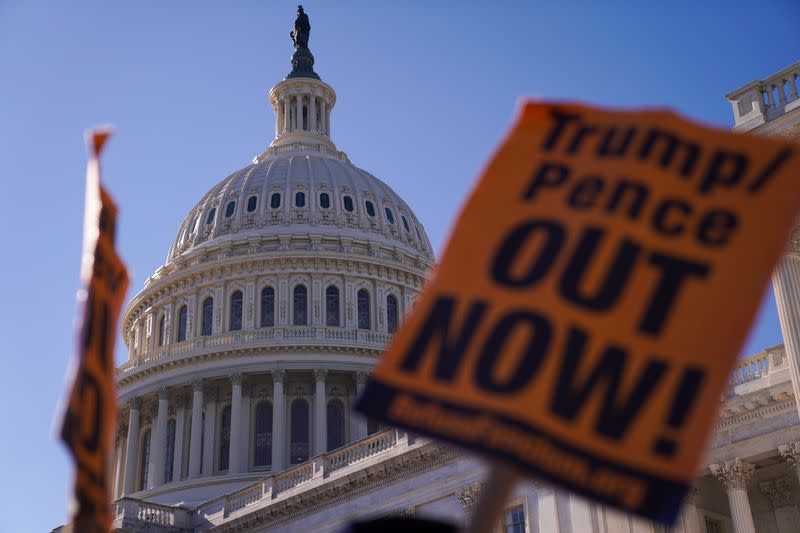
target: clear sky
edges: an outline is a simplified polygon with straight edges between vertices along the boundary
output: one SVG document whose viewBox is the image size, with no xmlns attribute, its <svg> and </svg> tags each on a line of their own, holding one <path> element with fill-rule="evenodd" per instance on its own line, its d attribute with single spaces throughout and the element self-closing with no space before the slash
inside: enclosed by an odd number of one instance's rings
<svg viewBox="0 0 800 533">
<path fill-rule="evenodd" d="M 0 325 L 0 355 L 4 371 L 0 448 L 2 468 L 0 532 L 48 531 L 65 520 L 65 500 L 73 469 L 63 448 L 53 437 L 54 408 L 64 395 L 64 373 L 74 346 L 75 295 L 78 285 L 85 151 L 81 132 L 89 126 L 112 122 L 118 131 L 106 149 L 104 180 L 121 208 L 119 248 L 131 271 L 131 296 L 164 260 L 170 243 L 184 215 L 213 184 L 245 165 L 273 139 L 274 119 L 266 97 L 271 86 L 288 73 L 296 2 L 137 2 L 89 3 L 83 1 L 18 3 L 0 0 L 0 180 L 8 217 L 3 217 Z M 320 76 L 338 92 L 331 122 L 333 139 L 354 163 L 388 182 L 413 208 L 439 251 L 460 202 L 511 120 L 517 99 L 525 95 L 627 107 L 667 106 L 703 122 L 727 128 L 733 123 L 730 105 L 722 96 L 752 80 L 763 78 L 800 59 L 800 4 L 795 0 L 701 2 L 598 2 L 581 0 L 568 2 L 374 2 L 307 2 L 312 25 L 310 44 Z M 769 293 L 744 354 L 781 342 L 773 300 Z"/>
</svg>

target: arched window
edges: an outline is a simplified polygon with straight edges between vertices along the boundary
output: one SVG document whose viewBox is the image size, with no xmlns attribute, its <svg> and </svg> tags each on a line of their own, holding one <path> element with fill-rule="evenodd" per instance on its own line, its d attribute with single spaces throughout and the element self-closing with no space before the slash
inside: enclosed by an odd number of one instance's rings
<svg viewBox="0 0 800 533">
<path fill-rule="evenodd" d="M 230 449 L 231 417 L 231 406 L 227 406 L 222 410 L 220 424 L 220 441 L 218 461 L 218 469 L 222 471 L 229 469 Z"/>
<path fill-rule="evenodd" d="M 330 198 L 328 193 L 321 193 L 320 196 L 320 207 L 327 209 L 330 207 Z"/>
<path fill-rule="evenodd" d="M 165 453 L 164 476 L 164 482 L 167 483 L 173 481 L 173 467 L 175 447 L 176 427 L 176 419 L 169 419 L 167 423 L 166 448 Z"/>
<path fill-rule="evenodd" d="M 230 218 L 234 213 L 235 209 L 235 201 L 231 201 L 227 204 L 226 208 L 225 215 L 226 218 Z"/>
<path fill-rule="evenodd" d="M 388 207 L 385 207 L 385 214 L 387 219 L 390 224 L 394 224 L 394 218 L 392 210 Z"/>
<path fill-rule="evenodd" d="M 295 206 L 301 208 L 305 206 L 305 193 L 303 192 L 296 192 L 295 197 Z"/>
<path fill-rule="evenodd" d="M 336 327 L 340 326 L 340 316 L 339 289 L 333 285 L 326 288 L 326 325 Z"/>
<path fill-rule="evenodd" d="M 211 209 L 208 213 L 207 220 L 206 218 L 206 223 L 207 225 L 212 223 L 214 219 L 216 211 L 216 208 L 211 208 Z"/>
<path fill-rule="evenodd" d="M 180 307 L 178 314 L 178 322 L 176 342 L 180 342 L 185 341 L 187 337 L 187 316 L 188 310 L 186 304 Z"/>
<path fill-rule="evenodd" d="M 372 202 L 370 201 L 366 201 L 365 204 L 366 211 L 367 213 L 370 217 L 374 217 L 376 213 L 375 212 L 374 206 Z"/>
<path fill-rule="evenodd" d="M 345 195 L 343 198 L 343 203 L 345 210 L 349 212 L 353 212 L 354 208 L 353 199 L 349 196 Z"/>
<path fill-rule="evenodd" d="M 309 456 L 309 406 L 307 401 L 303 399 L 296 399 L 292 402 L 290 415 L 291 417 L 290 442 L 290 460 L 291 464 L 297 464 L 308 460 Z"/>
<path fill-rule="evenodd" d="M 252 196 L 248 198 L 247 209 L 248 212 L 252 212 L 256 210 L 257 204 L 257 196 Z"/>
<path fill-rule="evenodd" d="M 165 320 L 166 316 L 162 315 L 159 320 L 158 325 L 158 346 L 163 346 L 165 339 Z"/>
<path fill-rule="evenodd" d="M 364 289 L 360 289 L 357 294 L 358 327 L 360 329 L 371 329 L 370 310 L 370 299 L 369 292 Z"/>
<path fill-rule="evenodd" d="M 231 294 L 230 301 L 230 331 L 237 331 L 242 329 L 242 315 L 243 297 L 241 291 L 237 290 Z"/>
<path fill-rule="evenodd" d="M 341 401 L 337 400 L 330 400 L 327 405 L 327 452 L 336 449 L 345 444 L 345 424 L 344 407 Z"/>
<path fill-rule="evenodd" d="M 261 294 L 261 308 L 260 327 L 274 327 L 275 307 L 275 292 L 272 286 L 267 286 L 262 289 Z"/>
<path fill-rule="evenodd" d="M 151 430 L 148 427 L 143 434 L 140 449 L 140 470 L 139 474 L 140 484 L 139 490 L 143 490 L 147 488 L 150 453 Z"/>
<path fill-rule="evenodd" d="M 395 296 L 391 295 L 387 296 L 386 304 L 387 314 L 387 328 L 389 333 L 393 333 L 397 330 L 398 320 L 398 302 Z"/>
<path fill-rule="evenodd" d="M 307 306 L 307 288 L 303 285 L 298 285 L 294 287 L 293 296 L 293 325 L 308 325 Z"/>
<path fill-rule="evenodd" d="M 254 467 L 266 467 L 271 466 L 272 450 L 272 427 L 273 423 L 272 418 L 272 405 L 266 401 L 262 401 L 256 406 L 255 413 L 254 450 Z"/>
<path fill-rule="evenodd" d="M 212 333 L 213 305 L 213 297 L 207 297 L 202 304 L 202 312 L 201 335 L 206 336 L 210 336 Z"/>
<path fill-rule="evenodd" d="M 273 193 L 271 196 L 270 203 L 270 207 L 274 209 L 276 209 L 280 207 L 281 200 L 281 196 L 280 193 Z"/>
</svg>

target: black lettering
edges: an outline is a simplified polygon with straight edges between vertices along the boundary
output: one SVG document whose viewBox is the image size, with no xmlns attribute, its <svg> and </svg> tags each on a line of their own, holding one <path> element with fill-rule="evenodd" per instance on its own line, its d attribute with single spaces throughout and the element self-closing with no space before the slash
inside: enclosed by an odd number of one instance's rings
<svg viewBox="0 0 800 533">
<path fill-rule="evenodd" d="M 613 213 L 624 203 L 623 201 L 626 196 L 631 198 L 628 204 L 627 217 L 634 220 L 638 218 L 649 195 L 649 190 L 646 185 L 625 179 L 621 179 L 616 184 L 611 193 L 610 198 L 606 207 L 606 212 Z"/>
<path fill-rule="evenodd" d="M 639 159 L 646 159 L 654 152 L 659 144 L 662 148 L 658 164 L 663 168 L 669 168 L 672 164 L 678 151 L 682 151 L 685 155 L 679 171 L 681 175 L 685 177 L 690 175 L 693 171 L 700 154 L 700 147 L 695 143 L 682 140 L 676 135 L 669 132 L 654 128 L 648 133 L 643 142 L 639 151 Z"/>
<path fill-rule="evenodd" d="M 581 125 L 578 130 L 573 137 L 571 141 L 567 147 L 566 153 L 573 154 L 579 150 L 580 146 L 587 136 L 597 133 L 598 128 L 594 126 L 587 126 Z"/>
<path fill-rule="evenodd" d="M 622 394 L 622 383 L 629 357 L 627 351 L 622 347 L 614 345 L 607 346 L 593 368 L 584 369 L 583 361 L 586 357 L 587 332 L 575 327 L 570 327 L 565 350 L 550 404 L 550 410 L 556 415 L 568 421 L 575 420 L 594 394 L 603 394 L 603 399 L 599 407 L 595 424 L 595 431 L 601 435 L 614 439 L 620 439 L 653 392 L 668 368 L 666 361 L 650 360 L 641 371 L 627 397 Z M 578 381 L 578 376 L 589 374 L 582 381 Z"/>
<path fill-rule="evenodd" d="M 570 168 L 563 164 L 548 162 L 543 162 L 538 169 L 533 175 L 531 181 L 523 195 L 523 200 L 531 200 L 538 193 L 539 189 L 545 187 L 556 188 L 563 184 L 570 174 Z"/>
<path fill-rule="evenodd" d="M 697 237 L 698 241 L 705 245 L 713 247 L 725 245 L 729 240 L 736 229 L 738 225 L 738 219 L 735 214 L 727 210 L 721 209 L 716 209 L 710 211 L 703 216 L 699 222 L 697 229 Z"/>
<path fill-rule="evenodd" d="M 578 181 L 572 189 L 567 201 L 571 207 L 578 209 L 590 208 L 594 206 L 598 198 L 604 187 L 604 183 L 602 177 L 592 176 L 587 176 Z"/>
<path fill-rule="evenodd" d="M 498 283 L 512 287 L 526 287 L 538 282 L 550 269 L 564 243 L 565 233 L 564 227 L 556 222 L 546 220 L 534 220 L 521 223 L 511 231 L 500 246 L 494 257 L 491 267 L 491 277 Z M 525 272 L 514 274 L 512 268 L 519 254 L 524 248 L 525 243 L 540 234 L 544 241 L 533 260 Z"/>
<path fill-rule="evenodd" d="M 557 143 L 565 129 L 566 125 L 577 120 L 580 124 L 581 119 L 580 115 L 563 113 L 557 109 L 553 109 L 550 113 L 550 116 L 555 122 L 551 130 L 542 145 L 542 149 L 546 151 L 551 151 Z"/>
<path fill-rule="evenodd" d="M 741 180 L 749 165 L 749 158 L 744 154 L 736 152 L 727 152 L 719 149 L 714 155 L 704 176 L 698 185 L 698 189 L 701 193 L 706 194 L 710 192 L 714 187 L 719 186 L 732 187 L 738 184 Z"/>
<path fill-rule="evenodd" d="M 512 394 L 525 387 L 537 372 L 546 356 L 552 335 L 552 329 L 549 321 L 541 315 L 528 311 L 512 311 L 503 316 L 494 326 L 483 347 L 475 368 L 475 381 L 480 387 L 489 392 L 501 394 Z M 528 329 L 528 340 L 520 354 L 515 368 L 507 374 L 506 379 L 497 379 L 496 365 L 501 355 L 509 356 L 503 353 L 503 349 L 512 333 L 519 328 Z"/>
<path fill-rule="evenodd" d="M 458 329 L 451 336 L 452 323 L 456 305 L 455 298 L 442 296 L 434 303 L 417 336 L 404 356 L 400 368 L 405 372 L 414 373 L 431 347 L 436 360 L 434 370 L 435 378 L 444 381 L 452 381 L 466 352 L 466 349 L 475 333 L 488 307 L 488 303 L 482 300 L 476 300 L 472 302 L 461 324 L 455 325 Z"/>
<path fill-rule="evenodd" d="M 639 331 L 654 336 L 659 334 L 675 304 L 679 292 L 684 282 L 690 277 L 701 279 L 707 278 L 711 270 L 710 266 L 705 263 L 697 263 L 675 257 L 668 256 L 655 252 L 649 257 L 649 264 L 660 269 L 661 277 L 650 297 L 648 305 L 637 327 Z"/>
<path fill-rule="evenodd" d="M 775 174 L 775 173 L 793 153 L 792 148 L 785 148 L 779 152 L 755 178 L 747 190 L 752 193 L 756 192 L 770 180 Z"/>
<path fill-rule="evenodd" d="M 607 310 L 615 304 L 627 283 L 641 247 L 628 239 L 623 239 L 610 266 L 602 283 L 590 294 L 580 289 L 581 282 L 590 266 L 594 261 L 598 247 L 606 232 L 605 230 L 597 227 L 588 227 L 583 233 L 566 267 L 559 283 L 559 289 L 562 296 L 567 300 L 578 306 L 595 311 Z"/>
<path fill-rule="evenodd" d="M 618 135 L 618 127 L 609 127 L 606 131 L 597 147 L 596 154 L 599 158 L 608 157 L 622 157 L 627 151 L 633 138 L 637 132 L 636 127 L 630 127 L 623 131 L 621 135 Z"/>
<path fill-rule="evenodd" d="M 663 200 L 658 206 L 654 212 L 652 220 L 652 224 L 654 229 L 663 235 L 668 236 L 677 236 L 683 233 L 685 226 L 683 222 L 687 215 L 691 214 L 692 210 L 691 206 L 686 202 L 680 199 L 673 198 Z M 675 216 L 669 216 L 677 211 Z"/>
</svg>

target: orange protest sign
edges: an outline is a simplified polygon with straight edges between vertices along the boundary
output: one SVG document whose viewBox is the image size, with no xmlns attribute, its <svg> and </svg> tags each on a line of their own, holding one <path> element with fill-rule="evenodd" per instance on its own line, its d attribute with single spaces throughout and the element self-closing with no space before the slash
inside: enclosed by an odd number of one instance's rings
<svg viewBox="0 0 800 533">
<path fill-rule="evenodd" d="M 789 141 L 749 137 L 701 127 L 666 111 L 612 112 L 578 105 L 527 103 L 463 208 L 437 271 L 376 369 L 357 407 L 365 414 L 510 461 L 532 473 L 618 507 L 666 523 L 673 522 L 700 459 L 722 391 L 773 268 L 800 207 L 796 181 L 800 175 L 800 148 Z"/>
<path fill-rule="evenodd" d="M 63 420 L 61 437 L 71 450 L 76 463 L 76 470 L 74 494 L 76 511 L 73 518 L 72 531 L 105 532 L 111 530 L 111 485 L 108 459 L 112 449 L 116 414 L 114 347 L 117 319 L 128 282 L 127 272 L 114 247 L 117 208 L 100 183 L 99 156 L 109 133 L 105 131 L 92 132 L 89 141 L 92 153 L 87 172 L 87 184 L 84 229 L 84 251 L 82 261 L 82 280 L 85 286 L 84 312 L 78 341 L 78 364 Z"/>
</svg>

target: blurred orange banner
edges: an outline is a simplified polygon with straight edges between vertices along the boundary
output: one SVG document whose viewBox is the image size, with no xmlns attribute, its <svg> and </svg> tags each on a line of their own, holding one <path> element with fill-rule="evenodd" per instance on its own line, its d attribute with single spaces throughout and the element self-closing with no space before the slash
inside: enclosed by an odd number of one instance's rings
<svg viewBox="0 0 800 533">
<path fill-rule="evenodd" d="M 111 473 L 108 467 L 113 445 L 116 411 L 114 346 L 120 309 L 128 283 L 128 274 L 114 247 L 117 209 L 110 197 L 100 183 L 99 155 L 109 135 L 109 131 L 92 131 L 89 140 L 91 155 L 87 171 L 87 183 L 84 228 L 84 242 L 81 274 L 84 291 L 83 317 L 78 342 L 78 357 L 72 386 L 63 420 L 61 436 L 72 452 L 76 465 L 74 496 L 75 502 L 72 530 L 76 532 L 107 532 L 111 530 Z"/>
<path fill-rule="evenodd" d="M 528 102 L 490 162 L 460 214 L 440 264 L 409 317 L 376 368 L 358 407 L 365 414 L 511 462 L 531 473 L 582 494 L 666 524 L 674 522 L 686 492 L 692 484 L 724 387 L 800 206 L 800 150 L 797 144 L 784 139 L 751 137 L 703 127 L 663 110 L 613 111 L 578 105 Z"/>
</svg>

